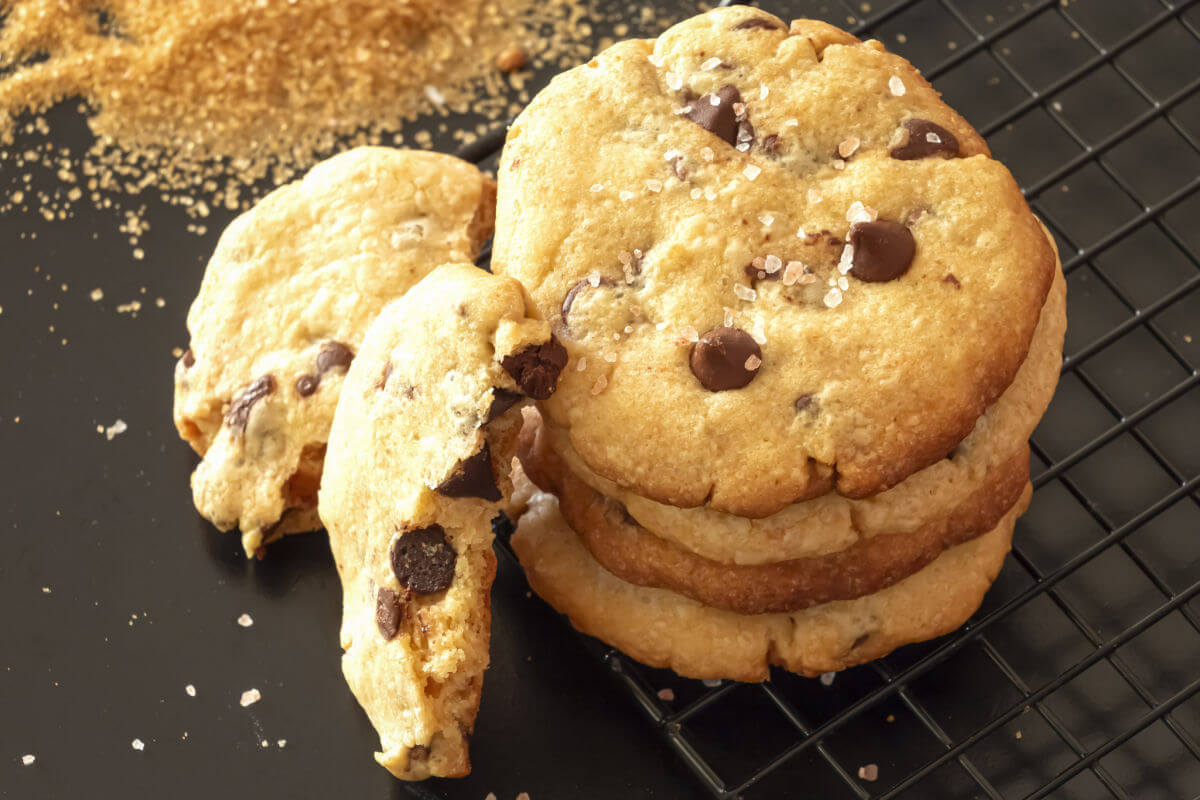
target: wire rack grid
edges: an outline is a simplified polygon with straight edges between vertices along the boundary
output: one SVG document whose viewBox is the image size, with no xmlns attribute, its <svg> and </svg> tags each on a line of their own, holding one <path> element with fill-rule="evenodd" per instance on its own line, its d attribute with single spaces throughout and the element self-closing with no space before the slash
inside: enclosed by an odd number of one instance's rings
<svg viewBox="0 0 1200 800">
<path fill-rule="evenodd" d="M 797 797 L 846 798 L 1185 798 L 1200 797 L 1200 473 L 1200 341 L 1200 159 L 1200 11 L 1195 0 L 1042 0 L 1019 3 L 982 0 L 902 0 L 890 3 L 802 2 L 758 3 L 781 17 L 821 17 L 907 56 L 988 139 L 994 153 L 1013 170 L 1030 204 L 1056 237 L 1069 287 L 1069 328 L 1059 392 L 1032 440 L 1034 501 L 1018 528 L 1009 562 L 978 613 L 959 632 L 819 681 L 777 672 L 764 684 L 702 683 L 644 667 L 594 640 L 586 640 L 714 798 Z M 463 155 L 477 161 L 494 161 L 502 139 L 499 135 L 483 139 Z"/>
</svg>

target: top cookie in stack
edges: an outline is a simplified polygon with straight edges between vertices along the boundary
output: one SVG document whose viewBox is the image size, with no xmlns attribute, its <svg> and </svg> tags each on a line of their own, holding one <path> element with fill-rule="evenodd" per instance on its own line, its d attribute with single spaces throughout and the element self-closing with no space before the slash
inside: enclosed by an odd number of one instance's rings
<svg viewBox="0 0 1200 800">
<path fill-rule="evenodd" d="M 876 596 L 928 570 L 963 543 L 988 534 L 1000 559 L 1028 492 L 1028 437 L 1054 391 L 1064 326 L 1063 292 L 1054 248 L 1005 167 L 991 159 L 982 139 L 905 60 L 821 22 L 780 20 L 754 8 L 715 9 L 675 26 L 654 41 L 625 41 L 553 81 L 513 124 L 501 163 L 494 268 L 524 282 L 571 355 L 558 391 L 526 434 L 523 464 L 538 486 L 556 493 L 563 516 L 593 559 L 619 580 L 663 594 L 638 597 L 642 607 L 687 604 L 736 615 L 786 615 Z M 762 645 L 799 672 L 838 668 L 962 623 L 1000 564 L 993 556 L 979 572 L 988 576 L 959 608 L 920 629 L 883 637 L 881 615 L 844 628 L 823 657 L 783 658 L 779 643 Z M 535 586 L 580 623 L 586 569 L 558 586 L 548 576 L 569 558 L 516 542 Z M 680 671 L 721 677 L 722 668 L 687 668 Z M 611 641 L 618 638 L 601 624 L 583 626 Z M 646 659 L 681 669 L 670 655 Z"/>
</svg>

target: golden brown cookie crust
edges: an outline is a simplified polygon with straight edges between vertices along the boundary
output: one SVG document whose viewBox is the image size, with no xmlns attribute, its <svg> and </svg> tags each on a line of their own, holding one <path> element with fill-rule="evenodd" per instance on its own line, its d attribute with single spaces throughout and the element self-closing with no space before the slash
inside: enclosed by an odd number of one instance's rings
<svg viewBox="0 0 1200 800">
<path fill-rule="evenodd" d="M 848 601 L 833 602 L 791 614 L 741 615 L 708 607 L 668 591 L 635 586 L 621 580 L 598 565 L 561 518 L 553 495 L 535 494 L 511 541 L 533 589 L 582 631 L 598 638 L 652 667 L 669 668 L 683 676 L 700 679 L 765 680 L 772 664 L 808 677 L 842 669 L 882 657 L 898 647 L 942 635 L 959 627 L 976 610 L 1002 565 L 1009 548 L 1015 519 L 1028 506 L 1029 490 L 991 532 L 946 551 L 923 570 L 878 593 Z"/>
<path fill-rule="evenodd" d="M 925 567 L 944 551 L 990 531 L 1020 497 L 1028 482 L 1029 448 L 1024 442 L 960 507 L 912 532 L 882 533 L 861 540 L 843 550 L 816 557 L 752 565 L 723 564 L 704 558 L 650 532 L 635 521 L 618 501 L 598 493 L 570 471 L 549 446 L 536 425 L 526 425 L 517 453 L 525 472 L 538 487 L 557 496 L 560 512 L 598 564 L 628 583 L 673 591 L 708 606 L 746 615 L 797 611 L 827 602 L 852 599 L 880 591 Z"/>
<path fill-rule="evenodd" d="M 568 431 L 572 445 L 591 470 L 628 490 L 665 504 L 762 517 L 833 487 L 844 496 L 863 497 L 886 489 L 952 451 L 1011 381 L 1024 358 L 1053 275 L 1054 254 L 1010 175 L 907 62 L 871 43 L 854 43 L 820 25 L 798 22 L 793 31 L 733 28 L 761 11 L 739 7 L 719 9 L 677 25 L 655 41 L 624 42 L 552 82 L 511 127 L 500 170 L 495 269 L 522 279 L 547 317 L 556 319 L 573 360 L 558 394 L 543 407 L 551 424 Z M 882 219 L 907 221 L 917 252 L 908 273 L 887 283 L 869 283 L 850 277 L 834 308 L 823 303 L 858 202 Z M 694 375 L 690 358 L 694 336 L 722 327 L 728 312 L 735 327 L 760 335 L 761 359 L 745 388 L 709 392 Z M 687 90 L 701 98 L 734 84 L 756 132 L 744 153 L 687 117 Z M 963 157 L 898 160 L 889 156 L 897 130 L 918 117 L 954 133 Z M 808 286 L 748 277 L 744 268 L 766 255 L 810 266 L 820 282 Z M 820 413 L 800 413 L 795 406 L 808 396 Z M 564 300 L 581 281 L 567 315 L 563 320 Z M 766 152 L 767 135 L 779 136 Z"/>
</svg>

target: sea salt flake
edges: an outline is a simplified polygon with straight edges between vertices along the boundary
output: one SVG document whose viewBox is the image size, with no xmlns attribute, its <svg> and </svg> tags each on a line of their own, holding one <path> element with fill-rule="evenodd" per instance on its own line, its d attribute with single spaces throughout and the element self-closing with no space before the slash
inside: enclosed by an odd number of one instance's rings
<svg viewBox="0 0 1200 800">
<path fill-rule="evenodd" d="M 431 85 L 424 85 L 424 92 L 427 98 L 437 106 L 443 106 L 445 103 L 444 95 L 435 87 Z"/>
<path fill-rule="evenodd" d="M 756 165 L 750 164 L 745 167 L 742 172 L 743 174 L 748 180 L 753 181 L 761 174 L 761 168 Z"/>
<path fill-rule="evenodd" d="M 705 146 L 700 152 L 701 158 L 705 161 L 710 163 L 714 160 L 715 154 L 711 147 Z"/>
<path fill-rule="evenodd" d="M 842 300 L 843 300 L 842 291 L 836 287 L 830 289 L 823 299 L 824 305 L 829 308 L 834 308 L 841 304 Z"/>
<path fill-rule="evenodd" d="M 286 747 L 287 741 L 286 739 L 279 739 L 276 743 L 277 747 L 281 749 Z"/>
<path fill-rule="evenodd" d="M 847 243 L 842 250 L 837 267 L 838 271 L 843 275 L 849 272 L 853 265 L 854 246 Z"/>
<path fill-rule="evenodd" d="M 708 688 L 715 688 L 721 686 L 723 681 L 720 679 L 706 679 L 702 681 L 703 685 Z"/>
<path fill-rule="evenodd" d="M 141 751 L 145 750 L 145 744 L 140 738 L 136 738 L 131 741 L 131 746 L 134 750 Z"/>
<path fill-rule="evenodd" d="M 627 202 L 635 196 L 633 192 L 626 190 L 622 190 L 619 194 L 619 199 L 623 202 Z"/>
<path fill-rule="evenodd" d="M 586 370 L 587 366 L 587 360 L 586 356 L 581 356 L 578 361 L 576 367 L 576 371 L 582 372 Z"/>
<path fill-rule="evenodd" d="M 715 191 L 710 187 L 704 189 L 703 194 L 706 200 L 710 202 L 714 201 L 717 196 Z"/>
<path fill-rule="evenodd" d="M 104 432 L 107 440 L 111 441 L 118 435 L 122 434 L 128 429 L 126 424 L 123 420 L 118 418 L 112 425 L 105 428 Z"/>
<path fill-rule="evenodd" d="M 662 181 L 655 179 L 648 179 L 646 182 L 646 186 L 649 191 L 656 193 L 661 192 L 663 185 Z"/>
<path fill-rule="evenodd" d="M 740 284 L 734 284 L 733 290 L 738 299 L 749 302 L 753 302 L 756 298 L 757 294 L 755 290 L 744 285 Z"/>
<path fill-rule="evenodd" d="M 807 238 L 807 234 L 803 226 L 798 229 L 796 234 L 797 238 L 803 239 Z"/>
<path fill-rule="evenodd" d="M 844 159 L 849 158 L 859 147 L 861 143 L 858 137 L 851 136 L 839 144 L 837 150 L 838 154 Z"/>
<path fill-rule="evenodd" d="M 732 107 L 734 111 L 737 118 L 743 118 L 746 112 L 746 105 L 742 102 L 735 102 Z"/>
<path fill-rule="evenodd" d="M 842 276 L 837 279 L 837 286 L 843 291 L 847 291 L 849 288 L 849 280 L 844 276 Z"/>
<path fill-rule="evenodd" d="M 844 170 L 845 168 L 846 162 L 839 158 L 840 159 L 835 159 L 832 163 L 833 168 L 836 170 Z"/>
<path fill-rule="evenodd" d="M 679 330 L 678 338 L 683 341 L 679 343 L 694 343 L 699 340 L 699 335 L 697 331 L 694 327 L 689 325 L 690 326 L 685 326 Z"/>
<path fill-rule="evenodd" d="M 794 285 L 806 271 L 805 265 L 799 261 L 788 261 L 782 277 L 782 283 L 787 286 Z"/>
<path fill-rule="evenodd" d="M 765 85 L 760 87 L 759 95 L 760 99 L 764 100 L 768 97 L 769 93 L 769 88 Z"/>
<path fill-rule="evenodd" d="M 604 185 L 600 183 L 596 183 L 591 186 L 590 189 L 591 192 L 596 193 L 600 192 L 604 190 Z"/>
<path fill-rule="evenodd" d="M 709 99 L 710 105 L 714 106 L 719 106 L 722 102 L 720 97 L 715 94 L 710 94 Z"/>
<path fill-rule="evenodd" d="M 664 154 L 664 160 L 669 162 L 679 157 L 681 154 L 680 152 L 674 149 L 669 149 Z"/>
<path fill-rule="evenodd" d="M 604 375 L 600 375 L 593 385 L 590 391 L 592 395 L 597 395 L 603 392 L 606 388 L 608 384 L 608 378 Z"/>
<path fill-rule="evenodd" d="M 247 707 L 256 703 L 261 699 L 261 693 L 256 687 L 242 692 L 240 699 L 240 705 L 243 707 Z"/>
<path fill-rule="evenodd" d="M 196 688 L 193 684 L 188 684 L 185 688 L 186 694 L 191 697 L 196 697 Z"/>
<path fill-rule="evenodd" d="M 610 351 L 605 353 L 603 357 L 604 361 L 611 363 L 615 363 L 617 359 L 617 355 L 616 352 Z"/>
<path fill-rule="evenodd" d="M 763 269 L 768 274 L 773 274 L 779 271 L 783 266 L 782 260 L 777 256 L 772 254 L 767 256 L 764 261 Z"/>
<path fill-rule="evenodd" d="M 821 202 L 823 198 L 820 190 L 815 188 L 811 188 L 807 190 L 807 199 L 809 203 L 817 203 Z"/>
<path fill-rule="evenodd" d="M 773 224 L 774 220 L 773 215 L 769 214 L 763 214 L 758 217 L 759 221 L 765 226 L 769 227 Z"/>
<path fill-rule="evenodd" d="M 593 271 L 588 275 L 587 280 L 589 284 L 592 288 L 596 288 L 600 285 L 601 277 L 598 271 Z"/>
<path fill-rule="evenodd" d="M 850 206 L 846 214 L 847 221 L 852 223 L 865 222 L 874 222 L 878 216 L 876 210 L 856 200 Z"/>
<path fill-rule="evenodd" d="M 655 54 L 650 54 L 647 58 L 650 63 L 657 68 L 661 68 L 663 61 L 662 57 Z"/>
<path fill-rule="evenodd" d="M 758 356 L 751 354 L 746 360 L 744 366 L 747 371 L 756 371 L 761 365 L 761 360 Z"/>
<path fill-rule="evenodd" d="M 927 142 L 934 144 L 941 144 L 942 141 L 939 135 L 933 132 L 928 132 L 925 137 Z"/>
<path fill-rule="evenodd" d="M 701 64 L 700 69 L 705 71 L 712 70 L 720 66 L 722 62 L 720 58 L 716 57 L 711 57 Z"/>
<path fill-rule="evenodd" d="M 26 766 L 30 766 L 34 763 L 36 759 L 33 754 L 27 754 L 22 756 L 22 764 Z"/>
<path fill-rule="evenodd" d="M 902 80 L 897 76 L 894 75 L 889 78 L 888 85 L 889 90 L 893 96 L 899 97 L 906 95 L 906 87 Z"/>
<path fill-rule="evenodd" d="M 660 331 L 665 330 L 667 326 L 667 322 L 660 322 L 655 324 L 656 331 Z"/>
<path fill-rule="evenodd" d="M 667 72 L 664 77 L 668 88 L 673 91 L 678 91 L 682 88 L 683 80 L 681 76 L 673 72 Z"/>
<path fill-rule="evenodd" d="M 735 312 L 728 307 L 723 307 L 723 327 L 732 327 L 735 319 Z"/>
</svg>

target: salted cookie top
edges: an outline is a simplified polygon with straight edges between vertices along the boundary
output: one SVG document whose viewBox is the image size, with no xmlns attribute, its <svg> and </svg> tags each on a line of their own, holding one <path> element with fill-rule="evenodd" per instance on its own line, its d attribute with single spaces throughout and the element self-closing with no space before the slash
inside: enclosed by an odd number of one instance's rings
<svg viewBox="0 0 1200 800">
<path fill-rule="evenodd" d="M 820 22 L 798 21 L 789 26 L 760 10 L 732 6 L 676 24 L 657 40 L 625 41 L 550 82 L 512 126 L 500 168 L 494 268 L 521 280 L 559 331 L 572 360 L 560 389 L 545 406 L 549 424 L 568 429 L 575 449 L 594 472 L 656 501 L 760 517 L 831 489 L 855 498 L 879 492 L 949 453 L 1011 381 L 1028 348 L 1054 270 L 1054 256 L 1007 169 L 990 158 L 984 142 L 902 58 Z"/>
<path fill-rule="evenodd" d="M 331 431 L 319 506 L 344 589 L 343 670 L 351 688 L 381 736 L 382 748 L 376 759 L 398 777 L 409 779 L 466 774 L 467 743 L 477 708 L 483 671 L 488 662 L 488 594 L 495 568 L 490 523 L 507 483 L 506 450 L 498 440 L 520 428 L 520 411 L 513 406 L 524 397 L 543 399 L 553 390 L 567 356 L 518 283 L 463 264 L 439 267 L 378 316 L 347 375 Z"/>
<path fill-rule="evenodd" d="M 494 183 L 472 165 L 447 155 L 372 147 L 352 150 L 319 164 L 301 180 L 278 189 L 233 222 L 222 235 L 187 318 L 192 344 L 176 367 L 175 420 L 180 434 L 203 456 L 192 480 L 196 508 L 222 529 L 240 526 L 248 554 L 288 524 L 284 512 L 307 513 L 312 519 L 300 529 L 316 526 L 313 510 L 327 435 L 343 379 L 366 329 L 382 307 L 442 262 L 473 260 L 493 227 Z"/>
</svg>

